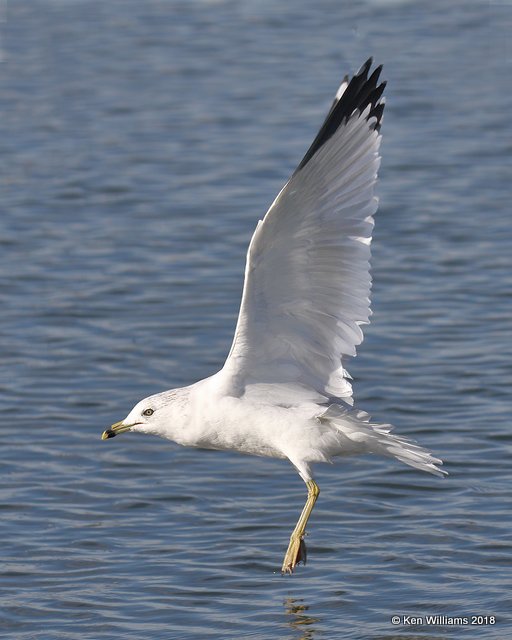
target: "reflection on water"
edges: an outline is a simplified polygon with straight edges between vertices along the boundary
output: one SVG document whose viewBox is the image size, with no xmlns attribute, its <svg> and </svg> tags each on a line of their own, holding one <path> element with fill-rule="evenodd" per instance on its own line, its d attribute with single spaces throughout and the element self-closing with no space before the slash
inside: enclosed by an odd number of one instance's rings
<svg viewBox="0 0 512 640">
<path fill-rule="evenodd" d="M 309 605 L 305 604 L 303 599 L 295 599 L 290 597 L 284 599 L 283 603 L 289 626 L 295 631 L 301 632 L 297 637 L 297 640 L 313 640 L 316 636 L 316 629 L 311 626 L 320 622 L 320 618 L 309 615 Z"/>
<path fill-rule="evenodd" d="M 462 637 L 460 628 L 392 628 L 391 614 L 497 615 L 498 624 L 484 629 L 486 640 L 510 638 L 512 543 L 510 391 L 512 387 L 510 169 L 512 67 L 495 44 L 510 42 L 512 3 L 432 0 L 341 2 L 334 0 L 190 0 L 29 0 L 8 3 L 7 20 L 1 20 L 0 127 L 1 170 L 0 261 L 0 412 L 2 552 L 4 572 L 0 574 L 1 632 L 8 639 L 181 640 L 288 640 L 297 636 L 319 640 L 436 640 Z M 388 460 L 365 457 L 315 469 L 322 492 L 309 524 L 308 563 L 286 579 L 278 572 L 292 527 L 304 503 L 304 484 L 287 462 L 225 453 L 188 450 L 154 438 L 131 435 L 101 443 L 99 433 L 149 393 L 194 382 L 220 368 L 230 346 L 240 299 L 245 255 L 252 230 L 313 139 L 340 79 L 373 54 L 388 82 L 373 259 L 373 316 L 357 358 L 349 363 L 359 406 L 443 457 L 450 475 L 444 482 Z"/>
</svg>

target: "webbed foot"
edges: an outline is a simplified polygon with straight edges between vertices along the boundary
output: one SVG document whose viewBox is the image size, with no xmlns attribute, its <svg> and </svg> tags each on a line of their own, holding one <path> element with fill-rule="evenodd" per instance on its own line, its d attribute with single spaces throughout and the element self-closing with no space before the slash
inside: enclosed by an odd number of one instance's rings
<svg viewBox="0 0 512 640">
<path fill-rule="evenodd" d="M 306 565 L 307 555 L 306 545 L 303 536 L 294 535 L 292 534 L 287 552 L 286 552 L 281 570 L 283 574 L 292 574 L 296 565 L 301 562 Z"/>
</svg>

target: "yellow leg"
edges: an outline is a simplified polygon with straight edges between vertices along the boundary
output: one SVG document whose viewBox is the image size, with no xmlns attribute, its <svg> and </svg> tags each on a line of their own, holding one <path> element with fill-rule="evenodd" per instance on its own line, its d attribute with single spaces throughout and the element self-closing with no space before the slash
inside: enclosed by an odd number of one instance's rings
<svg viewBox="0 0 512 640">
<path fill-rule="evenodd" d="M 283 561 L 282 570 L 283 573 L 292 573 L 295 566 L 301 561 L 306 565 L 306 546 L 304 540 L 305 531 L 307 524 L 309 518 L 320 492 L 320 489 L 313 479 L 306 482 L 308 490 L 308 496 L 304 507 L 296 525 L 291 535 L 289 545 Z"/>
</svg>

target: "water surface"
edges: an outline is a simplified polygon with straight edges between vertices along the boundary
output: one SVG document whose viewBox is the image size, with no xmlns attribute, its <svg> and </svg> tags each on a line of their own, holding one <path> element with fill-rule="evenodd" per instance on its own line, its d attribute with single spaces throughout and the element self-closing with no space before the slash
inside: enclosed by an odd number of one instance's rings
<svg viewBox="0 0 512 640">
<path fill-rule="evenodd" d="M 5 637 L 20 640 L 253 638 L 259 640 L 503 638 L 511 636 L 511 431 L 510 424 L 512 279 L 510 210 L 512 79 L 512 5 L 505 2 L 311 2 L 31 0 L 2 6 L 0 102 L 1 193 L 1 445 L 3 465 L 0 487 L 2 518 L 1 629 Z M 131 436 L 100 442 L 102 429 L 125 416 L 137 399 L 169 387 L 186 385 L 219 369 L 228 350 L 238 311 L 245 252 L 252 230 L 310 143 L 343 74 L 356 69 L 371 54 L 384 63 L 388 82 L 378 216 L 374 244 L 374 315 L 357 359 L 350 363 L 358 405 L 441 455 L 451 476 L 443 481 L 390 461 L 367 457 L 316 469 L 322 493 L 309 526 L 309 563 L 290 578 L 278 574 L 288 537 L 306 495 L 301 481 L 287 462 L 176 448 L 163 440 Z M 391 615 L 495 615 L 498 622 L 485 628 L 391 624 Z"/>
</svg>

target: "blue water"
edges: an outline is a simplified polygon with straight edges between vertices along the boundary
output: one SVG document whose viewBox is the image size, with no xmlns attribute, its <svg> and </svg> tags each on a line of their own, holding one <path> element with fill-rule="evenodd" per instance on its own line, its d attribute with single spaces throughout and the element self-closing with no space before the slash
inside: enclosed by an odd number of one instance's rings
<svg viewBox="0 0 512 640">
<path fill-rule="evenodd" d="M 508 2 L 281 1 L 31 0 L 0 5 L 0 139 L 1 448 L 0 505 L 1 515 L 0 636 L 20 640 L 253 638 L 259 640 L 512 638 L 511 384 L 512 226 L 510 222 L 512 163 L 512 5 Z M 165 388 L 186 385 L 219 369 L 229 348 L 241 292 L 244 255 L 253 228 L 310 143 L 343 74 L 356 69 L 371 54 L 383 64 L 388 85 L 379 191 L 381 202 L 373 245 L 374 315 L 358 357 L 350 363 L 358 405 L 430 448 L 443 459 L 450 476 L 443 481 L 385 459 L 362 457 L 316 470 L 322 493 L 309 526 L 309 562 L 290 578 L 278 573 L 289 535 L 305 498 L 304 485 L 287 462 L 178 448 L 162 440 L 132 435 L 101 443 L 102 429 L 125 416 L 136 400 Z M 495 615 L 496 623 L 483 627 L 392 623 L 391 615 L 429 616 Z"/>
</svg>

